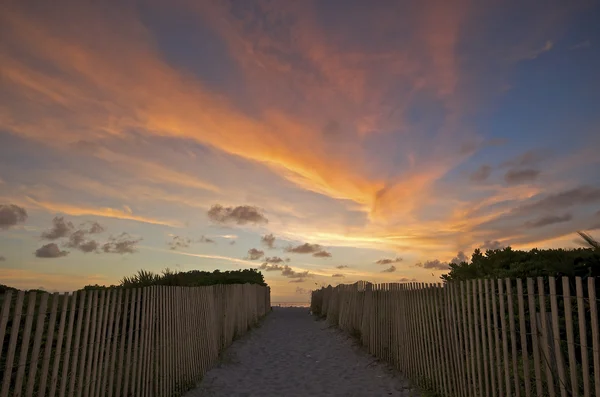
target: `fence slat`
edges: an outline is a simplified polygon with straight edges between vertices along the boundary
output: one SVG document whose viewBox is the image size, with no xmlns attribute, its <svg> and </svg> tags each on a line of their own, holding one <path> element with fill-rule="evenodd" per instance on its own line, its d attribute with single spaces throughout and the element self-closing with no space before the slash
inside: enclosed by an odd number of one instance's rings
<svg viewBox="0 0 600 397">
<path fill-rule="evenodd" d="M 543 397 L 543 390 L 541 366 L 540 355 L 540 348 L 537 323 L 537 313 L 535 301 L 535 293 L 534 280 L 531 278 L 527 278 L 527 283 L 528 299 L 530 315 L 530 324 L 532 337 L 533 359 L 536 384 L 536 395 L 539 397 Z"/>
<path fill-rule="evenodd" d="M 6 333 L 6 329 L 10 314 L 10 308 L 12 301 L 13 290 L 9 290 L 4 294 L 2 308 L 0 312 L 0 359 L 2 358 L 4 345 L 4 340 Z"/>
<path fill-rule="evenodd" d="M 514 395 L 517 397 L 520 397 L 520 379 L 518 366 L 517 361 L 518 360 L 517 353 L 517 342 L 515 325 L 514 310 L 514 304 L 513 300 L 511 280 L 507 277 L 505 280 L 506 287 L 507 301 L 509 321 L 509 325 L 511 340 L 512 365 L 513 371 L 512 376 L 514 381 L 515 391 Z"/>
<path fill-rule="evenodd" d="M 18 365 L 13 394 L 16 397 L 21 395 L 23 379 L 27 362 L 27 356 L 30 345 L 29 339 L 30 340 L 35 308 L 37 300 L 37 293 L 34 290 L 27 295 L 27 310 L 24 329 L 21 344 L 21 348 Z"/>
<path fill-rule="evenodd" d="M 584 392 L 584 397 L 590 397 L 591 388 L 590 386 L 588 353 L 587 332 L 585 310 L 585 305 L 582 281 L 581 277 L 576 277 L 576 290 L 578 313 L 580 344 L 581 360 L 582 376 Z"/>
<path fill-rule="evenodd" d="M 479 306 L 477 288 L 477 280 L 472 280 L 472 284 L 473 314 L 473 322 L 475 341 L 475 348 L 474 350 L 476 358 L 477 366 L 478 392 L 480 394 L 482 394 L 484 389 L 483 388 L 484 383 L 483 380 L 483 371 L 482 369 L 483 365 L 481 351 L 482 346 L 480 336 L 480 327 L 478 318 L 479 312 Z"/>
<path fill-rule="evenodd" d="M 109 296 L 107 298 L 108 302 L 107 309 L 108 318 L 107 323 L 107 328 L 105 338 L 105 344 L 101 351 L 103 353 L 103 357 L 101 360 L 102 364 L 100 373 L 102 374 L 98 386 L 96 393 L 97 397 L 102 397 L 107 395 L 106 389 L 108 381 L 109 375 L 110 361 L 112 360 L 113 332 L 117 302 L 117 298 L 118 294 L 117 290 L 113 289 L 108 292 Z M 116 336 L 116 329 L 115 334 Z"/>
<path fill-rule="evenodd" d="M 89 310 L 89 317 L 86 313 L 86 323 L 84 329 L 84 342 L 83 344 L 81 366 L 82 367 L 81 376 L 78 383 L 78 395 L 83 394 L 84 397 L 88 397 L 89 393 L 89 382 L 91 379 L 91 370 L 93 359 L 96 325 L 98 306 L 98 299 L 99 291 L 93 290 L 91 293 L 91 306 Z"/>
<path fill-rule="evenodd" d="M 132 368 L 133 339 L 135 331 L 135 317 L 138 289 L 136 288 L 131 290 L 130 303 L 130 307 L 129 311 L 124 318 L 124 332 L 127 336 L 125 367 L 123 387 L 123 395 L 129 395 L 129 382 L 131 377 L 134 377 L 129 375 Z M 125 319 L 130 319 L 129 323 Z M 131 373 L 136 374 L 133 370 Z M 117 393 L 117 397 L 121 394 Z"/>
<path fill-rule="evenodd" d="M 496 286 L 494 280 L 490 280 L 491 287 L 490 292 L 492 299 L 493 325 L 494 329 L 495 349 L 495 356 L 497 379 L 497 384 L 499 392 L 497 396 L 505 396 L 504 391 L 504 385 L 502 373 L 502 345 L 500 335 L 500 327 L 498 323 L 498 314 L 496 294 L 495 290 Z"/>
<path fill-rule="evenodd" d="M 90 375 L 86 381 L 84 397 L 88 397 L 91 389 L 93 395 L 97 374 L 97 361 L 99 353 L 99 343 L 102 331 L 104 328 L 102 321 L 104 313 L 104 308 L 106 296 L 106 291 L 103 290 L 98 291 L 96 310 L 96 314 L 92 319 L 92 335 L 90 344 L 91 348 L 90 361 L 88 365 L 88 371 L 85 373 Z"/>
<path fill-rule="evenodd" d="M 537 277 L 538 287 L 538 295 L 540 308 L 541 328 L 541 338 L 540 343 L 542 347 L 543 361 L 545 364 L 545 369 L 548 391 L 550 396 L 553 397 L 556 395 L 554 382 L 552 364 L 552 360 L 550 352 L 550 339 L 547 318 L 544 281 L 543 277 Z"/>
<path fill-rule="evenodd" d="M 4 375 L 2 379 L 2 387 L 0 391 L 0 397 L 7 397 L 8 395 L 11 382 L 12 372 L 14 360 L 21 320 L 22 308 L 25 295 L 25 291 L 18 291 L 14 310 L 10 336 L 9 341 L 4 369 Z"/>
<path fill-rule="evenodd" d="M 502 338 L 503 358 L 505 381 L 506 395 L 512 395 L 511 388 L 510 373 L 509 369 L 510 365 L 507 327 L 506 320 L 506 313 L 504 293 L 503 283 L 501 279 L 497 279 L 498 286 L 499 308 Z"/>
<path fill-rule="evenodd" d="M 137 292 L 133 327 L 132 326 L 133 340 L 133 347 L 131 379 L 131 395 L 136 395 L 136 388 L 139 382 L 139 378 L 140 370 L 139 372 L 140 361 L 139 356 L 140 352 L 141 322 L 142 300 L 143 288 L 137 288 Z"/>
<path fill-rule="evenodd" d="M 559 377 L 559 386 L 562 397 L 567 397 L 567 392 L 566 388 L 567 382 L 560 343 L 560 334 L 558 314 L 558 310 L 556 286 L 556 282 L 554 277 L 549 277 L 550 298 L 553 334 L 554 338 L 554 347 L 555 359 L 557 364 Z"/>
<path fill-rule="evenodd" d="M 490 388 L 489 369 L 491 369 L 491 360 L 488 359 L 487 340 L 487 328 L 485 318 L 484 309 L 485 303 L 483 285 L 483 280 L 479 279 L 477 282 L 477 286 L 479 302 L 480 325 L 481 331 L 481 347 L 483 359 L 483 370 L 485 393 L 486 396 L 490 396 Z"/>
<path fill-rule="evenodd" d="M 141 304 L 142 304 L 140 316 L 140 338 L 139 342 L 140 348 L 138 359 L 139 360 L 138 369 L 136 390 L 138 391 L 138 395 L 143 396 L 146 391 L 142 388 L 145 386 L 144 382 L 146 349 L 146 344 L 148 333 L 148 323 L 147 321 L 148 317 L 149 295 L 149 287 L 146 287 L 141 290 L 142 295 Z"/>
<path fill-rule="evenodd" d="M 83 320 L 83 333 L 81 349 L 80 355 L 76 346 L 75 352 L 75 359 L 73 363 L 73 378 L 71 381 L 73 386 L 76 386 L 77 397 L 82 395 L 87 353 L 87 343 L 89 336 L 89 331 L 92 307 L 94 298 L 96 291 L 90 291 L 86 301 L 80 301 L 80 305 L 86 305 L 85 316 L 85 320 Z M 79 368 L 77 367 L 76 363 L 79 363 Z M 78 321 L 82 321 L 82 316 Z M 74 387 L 71 392 L 75 392 Z M 80 356 L 79 360 L 76 358 Z"/>
<path fill-rule="evenodd" d="M 589 276 L 588 281 L 588 292 L 590 308 L 591 318 L 592 340 L 593 355 L 594 375 L 595 395 L 600 397 L 600 335 L 598 321 L 598 314 L 595 285 L 595 278 Z"/>
<path fill-rule="evenodd" d="M 488 351 L 490 371 L 490 378 L 491 396 L 496 397 L 497 390 L 496 385 L 496 371 L 493 364 L 497 361 L 494 358 L 494 343 L 495 339 L 494 332 L 494 328 L 492 320 L 490 288 L 491 283 L 493 287 L 493 282 L 487 279 L 482 281 L 484 281 L 485 293 L 486 315 L 486 325 L 488 336 Z M 497 381 L 501 382 L 500 380 Z"/>
<path fill-rule="evenodd" d="M 460 284 L 461 289 L 460 290 L 459 300 L 461 303 L 462 314 L 463 334 L 464 345 L 465 365 L 467 376 L 467 385 L 469 393 L 471 397 L 475 396 L 475 388 L 472 383 L 474 376 L 474 371 L 472 371 L 471 360 L 471 345 L 469 341 L 469 328 L 467 312 L 467 308 L 468 290 L 466 289 L 467 285 L 467 281 L 462 281 Z"/>
<path fill-rule="evenodd" d="M 529 357 L 527 339 L 527 334 L 525 314 L 525 310 L 523 288 L 523 284 L 521 279 L 517 279 L 517 293 L 519 317 L 519 329 L 521 344 L 521 355 L 523 362 L 523 367 L 525 390 L 525 397 L 531 397 L 531 385 L 529 361 Z"/>
<path fill-rule="evenodd" d="M 579 388 L 578 383 L 577 368 L 577 364 L 575 352 L 575 347 L 573 327 L 573 321 L 572 306 L 570 290 L 569 277 L 562 277 L 563 297 L 565 313 L 565 322 L 567 335 L 568 353 L 568 366 L 570 370 L 571 396 L 577 396 Z"/>
<path fill-rule="evenodd" d="M 41 371 L 40 372 L 40 380 L 38 390 L 38 397 L 44 397 L 46 390 L 47 380 L 53 344 L 56 320 L 58 313 L 58 306 L 60 298 L 60 294 L 55 292 L 52 296 L 52 303 L 48 325 L 48 333 L 45 345 Z M 59 357 L 62 343 L 62 333 L 57 338 L 56 353 Z M 64 307 L 66 312 L 66 302 Z"/>
<path fill-rule="evenodd" d="M 27 375 L 27 382 L 25 395 L 29 396 L 33 394 L 39 362 L 38 362 L 43 333 L 45 324 L 47 304 L 49 295 L 45 292 L 41 297 L 41 298 L 37 313 L 37 321 L 35 329 L 34 342 L 30 359 L 29 371 Z"/>
<path fill-rule="evenodd" d="M 69 368 L 71 353 L 71 344 L 73 336 L 73 330 L 74 322 L 78 301 L 83 301 L 85 297 L 85 290 L 80 293 L 74 292 L 71 297 L 71 303 L 69 317 L 69 323 L 66 335 L 65 350 L 64 361 L 62 369 L 61 383 L 60 385 L 59 396 L 65 396 L 67 384 L 69 377 Z M 49 396 L 53 397 L 55 392 L 60 362 L 60 357 L 56 357 L 53 365 L 52 384 Z M 78 319 L 82 319 L 83 305 L 80 304 L 81 307 Z M 74 345 L 78 344 L 78 331 L 76 331 L 76 344 L 74 341 Z M 81 320 L 78 320 L 78 329 L 80 329 Z M 74 351 L 73 356 L 77 355 Z M 74 346 L 73 350 L 77 350 Z"/>
</svg>

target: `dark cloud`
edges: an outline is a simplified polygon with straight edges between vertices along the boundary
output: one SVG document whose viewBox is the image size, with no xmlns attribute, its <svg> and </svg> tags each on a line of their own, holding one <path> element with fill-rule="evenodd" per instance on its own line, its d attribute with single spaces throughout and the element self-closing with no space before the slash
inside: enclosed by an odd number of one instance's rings
<svg viewBox="0 0 600 397">
<path fill-rule="evenodd" d="M 311 290 L 300 287 L 297 287 L 295 293 L 298 294 L 302 295 L 307 294 L 309 294 L 313 291 Z"/>
<path fill-rule="evenodd" d="M 231 245 L 235 245 L 236 244 L 236 240 L 232 240 L 229 244 Z"/>
<path fill-rule="evenodd" d="M 396 271 L 396 267 L 393 265 L 388 268 L 381 271 L 384 272 L 390 272 L 388 273 L 394 272 Z"/>
<path fill-rule="evenodd" d="M 264 224 L 268 223 L 268 219 L 263 214 L 259 208 L 251 206 L 224 207 L 218 204 L 211 207 L 207 214 L 211 221 L 222 224 L 233 223 L 240 225 L 249 224 Z"/>
<path fill-rule="evenodd" d="M 87 228 L 86 233 L 93 234 L 97 234 L 101 233 L 105 231 L 105 228 L 97 222 L 87 222 L 80 225 L 80 230 L 85 228 L 86 226 Z"/>
<path fill-rule="evenodd" d="M 287 252 L 301 254 L 311 254 L 315 257 L 331 257 L 331 253 L 324 250 L 322 246 L 318 244 L 313 244 L 305 243 L 294 247 L 289 245 L 285 250 Z"/>
<path fill-rule="evenodd" d="M 77 248 L 83 252 L 86 253 L 94 252 L 98 252 L 99 244 L 99 243 L 94 240 L 89 240 L 80 244 Z"/>
<path fill-rule="evenodd" d="M 469 259 L 462 250 L 457 253 L 457 256 L 453 258 L 450 262 L 450 263 L 459 264 L 463 262 L 468 262 Z"/>
<path fill-rule="evenodd" d="M 488 178 L 491 174 L 492 170 L 492 167 L 488 165 L 482 165 L 474 172 L 470 175 L 470 180 L 473 182 L 483 182 L 488 179 Z"/>
<path fill-rule="evenodd" d="M 203 243 L 215 243 L 215 240 L 208 238 L 203 235 L 198 241 L 198 242 Z"/>
<path fill-rule="evenodd" d="M 280 271 L 284 269 L 284 266 L 283 266 L 276 264 L 269 264 L 265 262 L 259 267 L 261 270 L 270 271 Z"/>
<path fill-rule="evenodd" d="M 281 274 L 286 277 L 291 278 L 302 278 L 313 277 L 313 276 L 309 271 L 297 272 L 293 270 L 287 265 L 284 265 Z"/>
<path fill-rule="evenodd" d="M 301 283 L 307 281 L 303 278 L 297 278 L 299 279 L 290 280 L 289 283 Z"/>
<path fill-rule="evenodd" d="M 182 248 L 187 248 L 189 247 L 191 243 L 191 239 L 185 237 L 174 235 L 172 239 L 168 244 L 171 250 L 176 250 Z"/>
<path fill-rule="evenodd" d="M 285 262 L 289 262 L 289 258 L 286 258 L 285 260 L 279 257 L 275 256 L 276 257 L 265 257 L 264 261 L 266 262 L 264 263 L 277 264 Z"/>
<path fill-rule="evenodd" d="M 318 244 L 313 244 L 305 243 L 294 247 L 292 246 L 288 246 L 285 250 L 286 252 L 302 254 L 312 254 L 318 252 L 322 250 L 322 246 Z"/>
<path fill-rule="evenodd" d="M 253 248 L 248 250 L 248 256 L 247 258 L 251 260 L 255 260 L 259 259 L 264 256 L 264 251 L 256 249 L 257 248 Z"/>
<path fill-rule="evenodd" d="M 427 261 L 423 263 L 419 262 L 415 266 L 419 267 L 423 267 L 425 269 L 446 270 L 449 268 L 448 263 L 442 262 L 440 260 L 436 259 L 435 260 Z"/>
<path fill-rule="evenodd" d="M 26 221 L 28 217 L 27 211 L 23 208 L 13 204 L 0 204 L 0 229 L 7 229 L 18 224 Z"/>
<path fill-rule="evenodd" d="M 495 240 L 486 240 L 481 246 L 480 248 L 484 250 L 491 250 L 502 249 L 506 246 L 505 245 L 499 241 Z"/>
<path fill-rule="evenodd" d="M 274 244 L 276 239 L 273 234 L 268 234 L 266 235 L 261 237 L 261 242 L 262 244 L 270 249 L 274 249 L 275 248 Z"/>
<path fill-rule="evenodd" d="M 340 265 L 335 267 L 338 269 L 342 269 L 347 268 L 350 266 L 346 265 Z"/>
<path fill-rule="evenodd" d="M 403 277 L 399 279 L 398 282 L 402 283 L 407 282 L 414 282 L 419 281 L 415 278 L 411 278 Z"/>
<path fill-rule="evenodd" d="M 518 156 L 501 164 L 501 167 L 530 167 L 537 164 L 549 155 L 540 150 L 530 150 Z"/>
<path fill-rule="evenodd" d="M 65 237 L 69 237 L 73 233 L 74 227 L 71 221 L 65 221 L 62 216 L 56 216 L 52 221 L 53 225 L 50 229 L 42 233 L 41 238 L 49 240 L 54 240 Z"/>
<path fill-rule="evenodd" d="M 513 185 L 514 184 L 518 184 L 531 182 L 535 181 L 540 174 L 540 170 L 530 169 L 523 169 L 519 170 L 508 170 L 504 177 L 506 183 Z"/>
<path fill-rule="evenodd" d="M 129 234 L 124 232 L 119 235 L 115 237 L 111 236 L 109 237 L 108 242 L 103 245 L 102 248 L 105 253 L 112 253 L 119 254 L 134 253 L 138 251 L 136 245 L 142 240 L 132 238 Z"/>
<path fill-rule="evenodd" d="M 6 261 L 6 257 L 5 257 L 1 255 L 0 256 L 0 261 Z"/>
<path fill-rule="evenodd" d="M 39 248 L 35 251 L 35 256 L 41 258 L 56 258 L 65 256 L 70 253 L 67 251 L 61 251 L 57 244 L 53 243 L 49 243 Z"/>
<path fill-rule="evenodd" d="M 525 226 L 529 228 L 537 228 L 546 226 L 558 223 L 563 223 L 572 220 L 572 214 L 567 213 L 563 215 L 552 215 L 544 216 L 535 220 L 526 222 Z"/>
<path fill-rule="evenodd" d="M 64 245 L 69 248 L 78 249 L 85 253 L 88 253 L 97 251 L 99 244 L 94 240 L 86 240 L 86 236 L 89 232 L 89 228 L 88 230 L 78 230 L 74 232 L 69 236 L 69 240 Z"/>
<path fill-rule="evenodd" d="M 570 207 L 595 203 L 600 201 L 600 188 L 588 186 L 581 186 L 577 188 L 572 189 L 548 196 L 535 202 L 530 204 L 526 204 L 516 208 L 512 213 L 520 214 L 538 211 L 545 211 L 550 212 Z"/>
<path fill-rule="evenodd" d="M 336 273 L 338 274 L 333 274 L 332 277 L 335 278 L 341 278 L 346 277 L 342 274 Z"/>
<path fill-rule="evenodd" d="M 326 257 L 330 257 L 332 256 L 331 253 L 328 252 L 324 250 L 322 250 L 313 254 L 313 257 L 318 257 L 322 258 Z"/>
<path fill-rule="evenodd" d="M 402 259 L 404 258 L 398 257 L 390 259 L 381 259 L 375 262 L 376 264 L 381 265 L 386 265 L 394 263 L 398 263 L 404 260 Z"/>
</svg>

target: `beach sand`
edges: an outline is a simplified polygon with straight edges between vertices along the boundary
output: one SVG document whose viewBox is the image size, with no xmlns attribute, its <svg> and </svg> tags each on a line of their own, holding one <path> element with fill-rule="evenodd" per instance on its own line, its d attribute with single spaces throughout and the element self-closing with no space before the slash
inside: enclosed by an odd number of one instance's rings
<svg viewBox="0 0 600 397">
<path fill-rule="evenodd" d="M 335 328 L 329 327 L 325 321 L 316 321 L 307 308 L 285 308 L 275 307 L 258 328 L 253 330 L 235 342 L 227 349 L 218 365 L 207 373 L 199 387 L 186 393 L 185 397 L 216 396 L 409 396 L 419 396 L 417 392 L 408 389 L 408 382 L 369 355 L 348 336 Z"/>
</svg>

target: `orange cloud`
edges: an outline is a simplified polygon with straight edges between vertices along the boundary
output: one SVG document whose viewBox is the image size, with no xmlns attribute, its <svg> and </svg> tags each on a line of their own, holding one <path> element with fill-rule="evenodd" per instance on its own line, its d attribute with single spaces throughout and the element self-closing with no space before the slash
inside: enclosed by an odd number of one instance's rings
<svg viewBox="0 0 600 397">
<path fill-rule="evenodd" d="M 63 16 L 50 14 L 43 17 L 14 8 L 3 14 L 2 21 L 11 31 L 10 39 L 23 51 L 60 70 L 61 74 L 44 74 L 44 68 L 21 62 L 10 49 L 2 49 L 2 59 L 7 78 L 6 88 L 20 98 L 36 93 L 44 102 L 38 106 L 28 103 L 26 118 L 17 102 L 0 115 L 0 121 L 15 131 L 43 141 L 52 133 L 52 143 L 77 141 L 83 138 L 91 141 L 106 134 L 124 134 L 127 129 L 136 128 L 151 134 L 190 139 L 269 166 L 283 177 L 303 188 L 335 198 L 352 200 L 377 213 L 386 209 L 408 208 L 406 201 L 412 198 L 390 200 L 377 196 L 389 182 L 364 172 L 368 168 L 361 154 L 361 139 L 345 133 L 336 147 L 321 132 L 328 117 L 321 109 L 330 108 L 334 117 L 352 120 L 352 129 L 359 129 L 365 122 L 375 127 L 385 121 L 378 113 L 377 106 L 383 105 L 384 85 L 377 81 L 382 71 L 370 69 L 379 64 L 387 65 L 388 71 L 416 90 L 426 81 L 434 91 L 445 95 L 454 90 L 457 72 L 452 55 L 461 14 L 457 7 L 451 7 L 453 13 L 447 14 L 431 9 L 424 9 L 418 23 L 423 25 L 415 41 L 405 52 L 373 54 L 338 50 L 324 39 L 314 21 L 314 15 L 298 28 L 298 49 L 319 74 L 297 73 L 299 80 L 294 86 L 307 99 L 308 107 L 293 115 L 284 108 L 275 106 L 275 98 L 257 89 L 257 101 L 264 104 L 260 119 L 245 115 L 226 99 L 213 93 L 191 75 L 179 72 L 164 62 L 153 47 L 151 37 L 130 9 L 114 12 L 77 3 L 70 5 L 72 22 L 65 28 Z M 257 32 L 246 40 L 232 20 L 217 27 L 230 44 L 232 53 L 239 59 L 248 78 L 269 76 L 275 70 L 283 70 L 284 76 L 273 76 L 275 82 L 282 81 L 288 68 L 275 64 L 282 59 L 267 56 L 260 46 L 251 47 L 248 39 L 280 48 L 284 44 Z M 411 185 L 416 196 L 451 166 L 447 157 L 435 172 L 407 177 L 420 181 Z M 188 178 L 189 183 L 195 187 L 216 191 L 216 186 Z M 71 110 L 69 116 L 48 110 L 49 105 L 60 105 Z M 152 163 L 136 161 L 136 165 L 152 173 Z M 312 10 L 292 9 L 310 16 Z M 419 58 L 410 56 L 416 51 L 424 51 Z M 167 178 L 179 176 L 160 171 Z M 314 121 L 306 117 L 310 111 L 315 116 Z M 320 82 L 318 76 L 325 76 L 326 84 Z M 405 65 L 402 70 L 394 72 L 398 65 Z M 395 191 L 405 190 L 404 183 Z"/>
<path fill-rule="evenodd" d="M 177 227 L 181 226 L 179 222 L 162 220 L 141 216 L 134 215 L 129 212 L 112 208 L 97 208 L 93 207 L 77 206 L 65 203 L 57 203 L 46 201 L 39 201 L 27 196 L 27 201 L 37 207 L 53 212 L 59 212 L 75 216 L 89 215 L 135 221 L 140 222 L 168 226 Z"/>
</svg>

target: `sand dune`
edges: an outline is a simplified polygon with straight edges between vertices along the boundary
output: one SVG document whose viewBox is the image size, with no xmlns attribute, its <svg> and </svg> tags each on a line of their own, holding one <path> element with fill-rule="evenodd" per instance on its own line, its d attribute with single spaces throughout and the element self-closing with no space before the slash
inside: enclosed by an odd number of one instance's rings
<svg viewBox="0 0 600 397">
<path fill-rule="evenodd" d="M 185 397 L 217 396 L 418 396 L 416 392 L 408 389 L 408 382 L 396 375 L 382 364 L 378 364 L 375 359 L 353 343 L 351 339 L 337 329 L 329 328 L 325 321 L 315 321 L 306 308 L 280 308 L 276 307 L 259 328 L 252 331 L 229 347 L 220 364 L 208 372 L 199 387 L 187 393 Z"/>
</svg>

